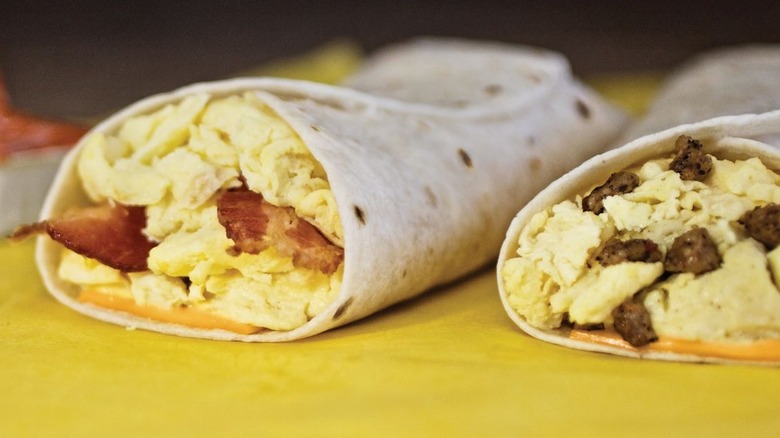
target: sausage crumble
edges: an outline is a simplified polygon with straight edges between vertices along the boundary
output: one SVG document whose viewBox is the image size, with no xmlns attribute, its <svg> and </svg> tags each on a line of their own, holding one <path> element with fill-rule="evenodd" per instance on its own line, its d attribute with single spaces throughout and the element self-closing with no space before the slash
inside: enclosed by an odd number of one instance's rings
<svg viewBox="0 0 780 438">
<path fill-rule="evenodd" d="M 650 343 L 656 341 L 658 337 L 653 329 L 649 313 L 643 305 L 632 298 L 628 298 L 611 312 L 614 319 L 614 328 L 621 336 L 625 340 L 635 347 L 639 347 Z"/>
<path fill-rule="evenodd" d="M 711 271 L 719 267 L 722 261 L 716 244 L 708 232 L 705 228 L 694 228 L 677 237 L 668 252 L 664 266 L 665 270 L 671 272 L 683 272 L 692 273 L 696 275 Z"/>
<path fill-rule="evenodd" d="M 676 154 L 670 165 L 670 169 L 678 173 L 683 180 L 688 180 L 703 181 L 709 174 L 713 166 L 711 157 L 704 153 L 703 146 L 701 142 L 689 136 L 680 135 L 677 139 L 675 144 Z"/>
<path fill-rule="evenodd" d="M 749 236 L 763 244 L 767 249 L 771 250 L 780 245 L 780 205 L 774 203 L 770 203 L 762 207 L 757 207 L 752 210 L 747 212 L 739 219 L 739 223 L 744 226 Z"/>
<path fill-rule="evenodd" d="M 603 201 L 606 197 L 628 193 L 632 191 L 639 185 L 640 181 L 639 177 L 635 174 L 630 172 L 616 172 L 611 175 L 605 183 L 592 190 L 582 201 L 582 205 L 583 211 L 590 211 L 597 215 L 604 212 Z"/>
<path fill-rule="evenodd" d="M 606 266 L 617 264 L 625 261 L 654 263 L 662 261 L 663 255 L 656 243 L 649 239 L 632 239 L 624 241 L 613 238 L 607 243 L 599 254 L 596 259 L 601 265 Z"/>
</svg>

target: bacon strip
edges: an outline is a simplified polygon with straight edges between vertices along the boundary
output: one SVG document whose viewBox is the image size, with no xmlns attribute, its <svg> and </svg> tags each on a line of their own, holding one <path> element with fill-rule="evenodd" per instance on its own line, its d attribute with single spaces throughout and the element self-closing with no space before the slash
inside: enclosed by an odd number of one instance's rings
<svg viewBox="0 0 780 438">
<path fill-rule="evenodd" d="M 147 223 L 143 207 L 129 207 L 121 205 L 112 206 L 108 204 L 98 206 L 82 208 L 69 211 L 63 217 L 20 227 L 10 237 L 14 239 L 21 239 L 33 234 L 45 232 L 53 239 L 73 251 L 83 256 L 95 259 L 103 264 L 124 272 L 135 272 L 147 270 L 147 259 L 150 251 L 157 243 L 149 241 L 141 232 Z"/>
<path fill-rule="evenodd" d="M 326 274 L 331 274 L 336 271 L 343 260 L 343 249 L 328 241 L 316 227 L 298 217 L 292 208 L 275 206 L 265 201 L 262 195 L 243 189 L 224 192 L 217 200 L 219 222 L 225 227 L 227 237 L 235 241 L 235 251 L 256 254 L 271 246 L 275 247 L 280 254 L 292 257 L 296 266 L 318 270 Z"/>
<path fill-rule="evenodd" d="M 4 84 L 0 75 L 0 162 L 12 153 L 54 146 L 69 146 L 75 143 L 87 132 L 87 128 L 77 124 L 48 120 L 29 115 L 23 114 L 12 109 Z"/>
</svg>

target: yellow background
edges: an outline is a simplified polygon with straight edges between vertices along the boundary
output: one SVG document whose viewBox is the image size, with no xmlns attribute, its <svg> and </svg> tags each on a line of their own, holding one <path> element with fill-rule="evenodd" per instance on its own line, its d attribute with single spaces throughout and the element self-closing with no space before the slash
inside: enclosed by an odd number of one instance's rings
<svg viewBox="0 0 780 438">
<path fill-rule="evenodd" d="M 195 340 L 127 329 L 90 319 L 60 305 L 46 293 L 33 264 L 33 242 L 18 244 L 0 243 L 0 437 L 51 436 L 63 437 L 232 436 L 767 436 L 780 434 L 780 372 L 775 368 L 707 365 L 643 361 L 571 350 L 532 339 L 519 331 L 504 313 L 499 300 L 492 266 L 460 282 L 339 329 L 302 341 L 280 344 L 248 344 Z M 329 81 L 359 56 L 349 45 L 330 47 L 313 57 L 274 65 L 272 72 Z M 634 114 L 639 113 L 657 85 L 658 75 L 593 79 L 591 84 Z"/>
</svg>

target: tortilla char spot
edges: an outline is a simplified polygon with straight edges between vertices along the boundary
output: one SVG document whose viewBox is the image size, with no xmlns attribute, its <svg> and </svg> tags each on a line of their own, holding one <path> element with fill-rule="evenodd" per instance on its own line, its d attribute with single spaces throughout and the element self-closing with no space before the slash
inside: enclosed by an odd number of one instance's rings
<svg viewBox="0 0 780 438">
<path fill-rule="evenodd" d="M 576 108 L 578 112 L 583 118 L 588 119 L 590 118 L 591 112 L 590 108 L 581 99 L 577 99 L 575 105 L 576 103 Z"/>
<path fill-rule="evenodd" d="M 494 96 L 500 94 L 503 90 L 503 86 L 499 84 L 489 84 L 484 87 L 484 92 L 490 96 Z"/>
<path fill-rule="evenodd" d="M 314 124 L 312 124 L 311 127 L 311 129 L 317 132 L 320 132 L 320 130 L 319 126 L 318 126 Z"/>
<path fill-rule="evenodd" d="M 430 121 L 421 119 L 417 121 L 417 123 L 418 127 L 426 131 L 431 129 L 432 127 L 432 125 Z"/>
<path fill-rule="evenodd" d="M 520 73 L 533 83 L 540 83 L 542 79 L 537 73 L 524 71 Z"/>
<path fill-rule="evenodd" d="M 338 308 L 334 313 L 332 319 L 333 320 L 335 320 L 341 317 L 351 305 L 354 301 L 354 297 L 350 297 L 342 304 Z"/>
<path fill-rule="evenodd" d="M 459 153 L 461 159 L 467 167 L 471 168 L 473 164 L 471 158 L 467 152 L 464 149 L 460 148 L 458 150 L 458 155 Z"/>
<path fill-rule="evenodd" d="M 536 145 L 536 140 L 535 136 L 531 135 L 527 138 L 526 142 L 528 146 L 532 147 Z"/>
<path fill-rule="evenodd" d="M 404 269 L 402 273 L 402 278 L 406 278 L 408 274 L 408 273 L 407 269 Z"/>
<path fill-rule="evenodd" d="M 333 100 L 323 100 L 318 102 L 334 110 L 344 112 L 350 111 L 350 108 L 348 108 L 341 102 L 340 102 Z"/>
<path fill-rule="evenodd" d="M 541 159 L 537 157 L 534 157 L 529 160 L 528 165 L 530 170 L 535 173 L 539 171 L 542 167 L 542 163 Z"/>
<path fill-rule="evenodd" d="M 367 224 L 366 223 L 365 219 L 365 215 L 363 211 L 359 206 L 355 205 L 353 205 L 354 213 L 359 222 L 363 225 Z"/>
<path fill-rule="evenodd" d="M 438 203 L 438 199 L 436 195 L 433 191 L 429 186 L 425 186 L 425 192 L 428 199 L 428 203 L 433 207 L 437 207 Z"/>
<path fill-rule="evenodd" d="M 395 90 L 403 87 L 403 82 L 404 81 L 399 78 L 391 78 L 385 82 L 384 87 L 387 90 Z"/>
</svg>

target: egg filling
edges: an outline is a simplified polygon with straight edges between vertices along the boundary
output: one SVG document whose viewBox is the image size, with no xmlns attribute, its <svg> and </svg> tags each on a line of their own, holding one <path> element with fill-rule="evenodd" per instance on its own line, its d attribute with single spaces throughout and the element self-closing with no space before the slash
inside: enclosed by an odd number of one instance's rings
<svg viewBox="0 0 780 438">
<path fill-rule="evenodd" d="M 85 143 L 78 159 L 77 170 L 85 192 L 95 204 L 116 204 L 145 207 L 146 223 L 143 233 L 157 245 L 149 252 L 146 271 L 122 272 L 64 248 L 58 271 L 61 278 L 76 284 L 82 289 L 132 300 L 136 305 L 163 308 L 190 308 L 243 324 L 274 330 L 291 330 L 304 324 L 334 299 L 339 291 L 343 270 L 343 263 L 332 273 L 295 265 L 292 257 L 283 254 L 272 244 L 258 253 L 235 251 L 235 242 L 229 238 L 218 217 L 217 199 L 226 191 L 243 188 L 262 195 L 264 200 L 275 206 L 292 208 L 296 216 L 312 224 L 329 241 L 343 248 L 343 233 L 336 205 L 324 170 L 292 128 L 252 93 L 216 98 L 206 94 L 194 95 L 149 114 L 133 117 L 112 134 L 94 133 Z"/>
<path fill-rule="evenodd" d="M 610 177 L 608 183 L 541 211 L 532 217 L 519 236 L 516 256 L 506 261 L 501 270 L 509 305 L 532 326 L 544 330 L 563 328 L 616 330 L 632 345 L 640 346 L 665 338 L 712 342 L 743 343 L 766 339 L 780 339 L 780 249 L 750 228 L 780 231 L 780 177 L 757 158 L 731 161 L 700 152 L 700 161 L 681 169 L 678 164 L 696 153 L 678 148 L 677 155 L 652 160 Z M 595 201 L 593 195 L 612 183 L 612 191 Z M 765 222 L 751 225 L 750 215 L 767 217 Z M 682 137 L 676 142 L 700 144 L 697 140 Z M 717 140 L 723 142 L 746 141 L 728 138 Z"/>
</svg>

